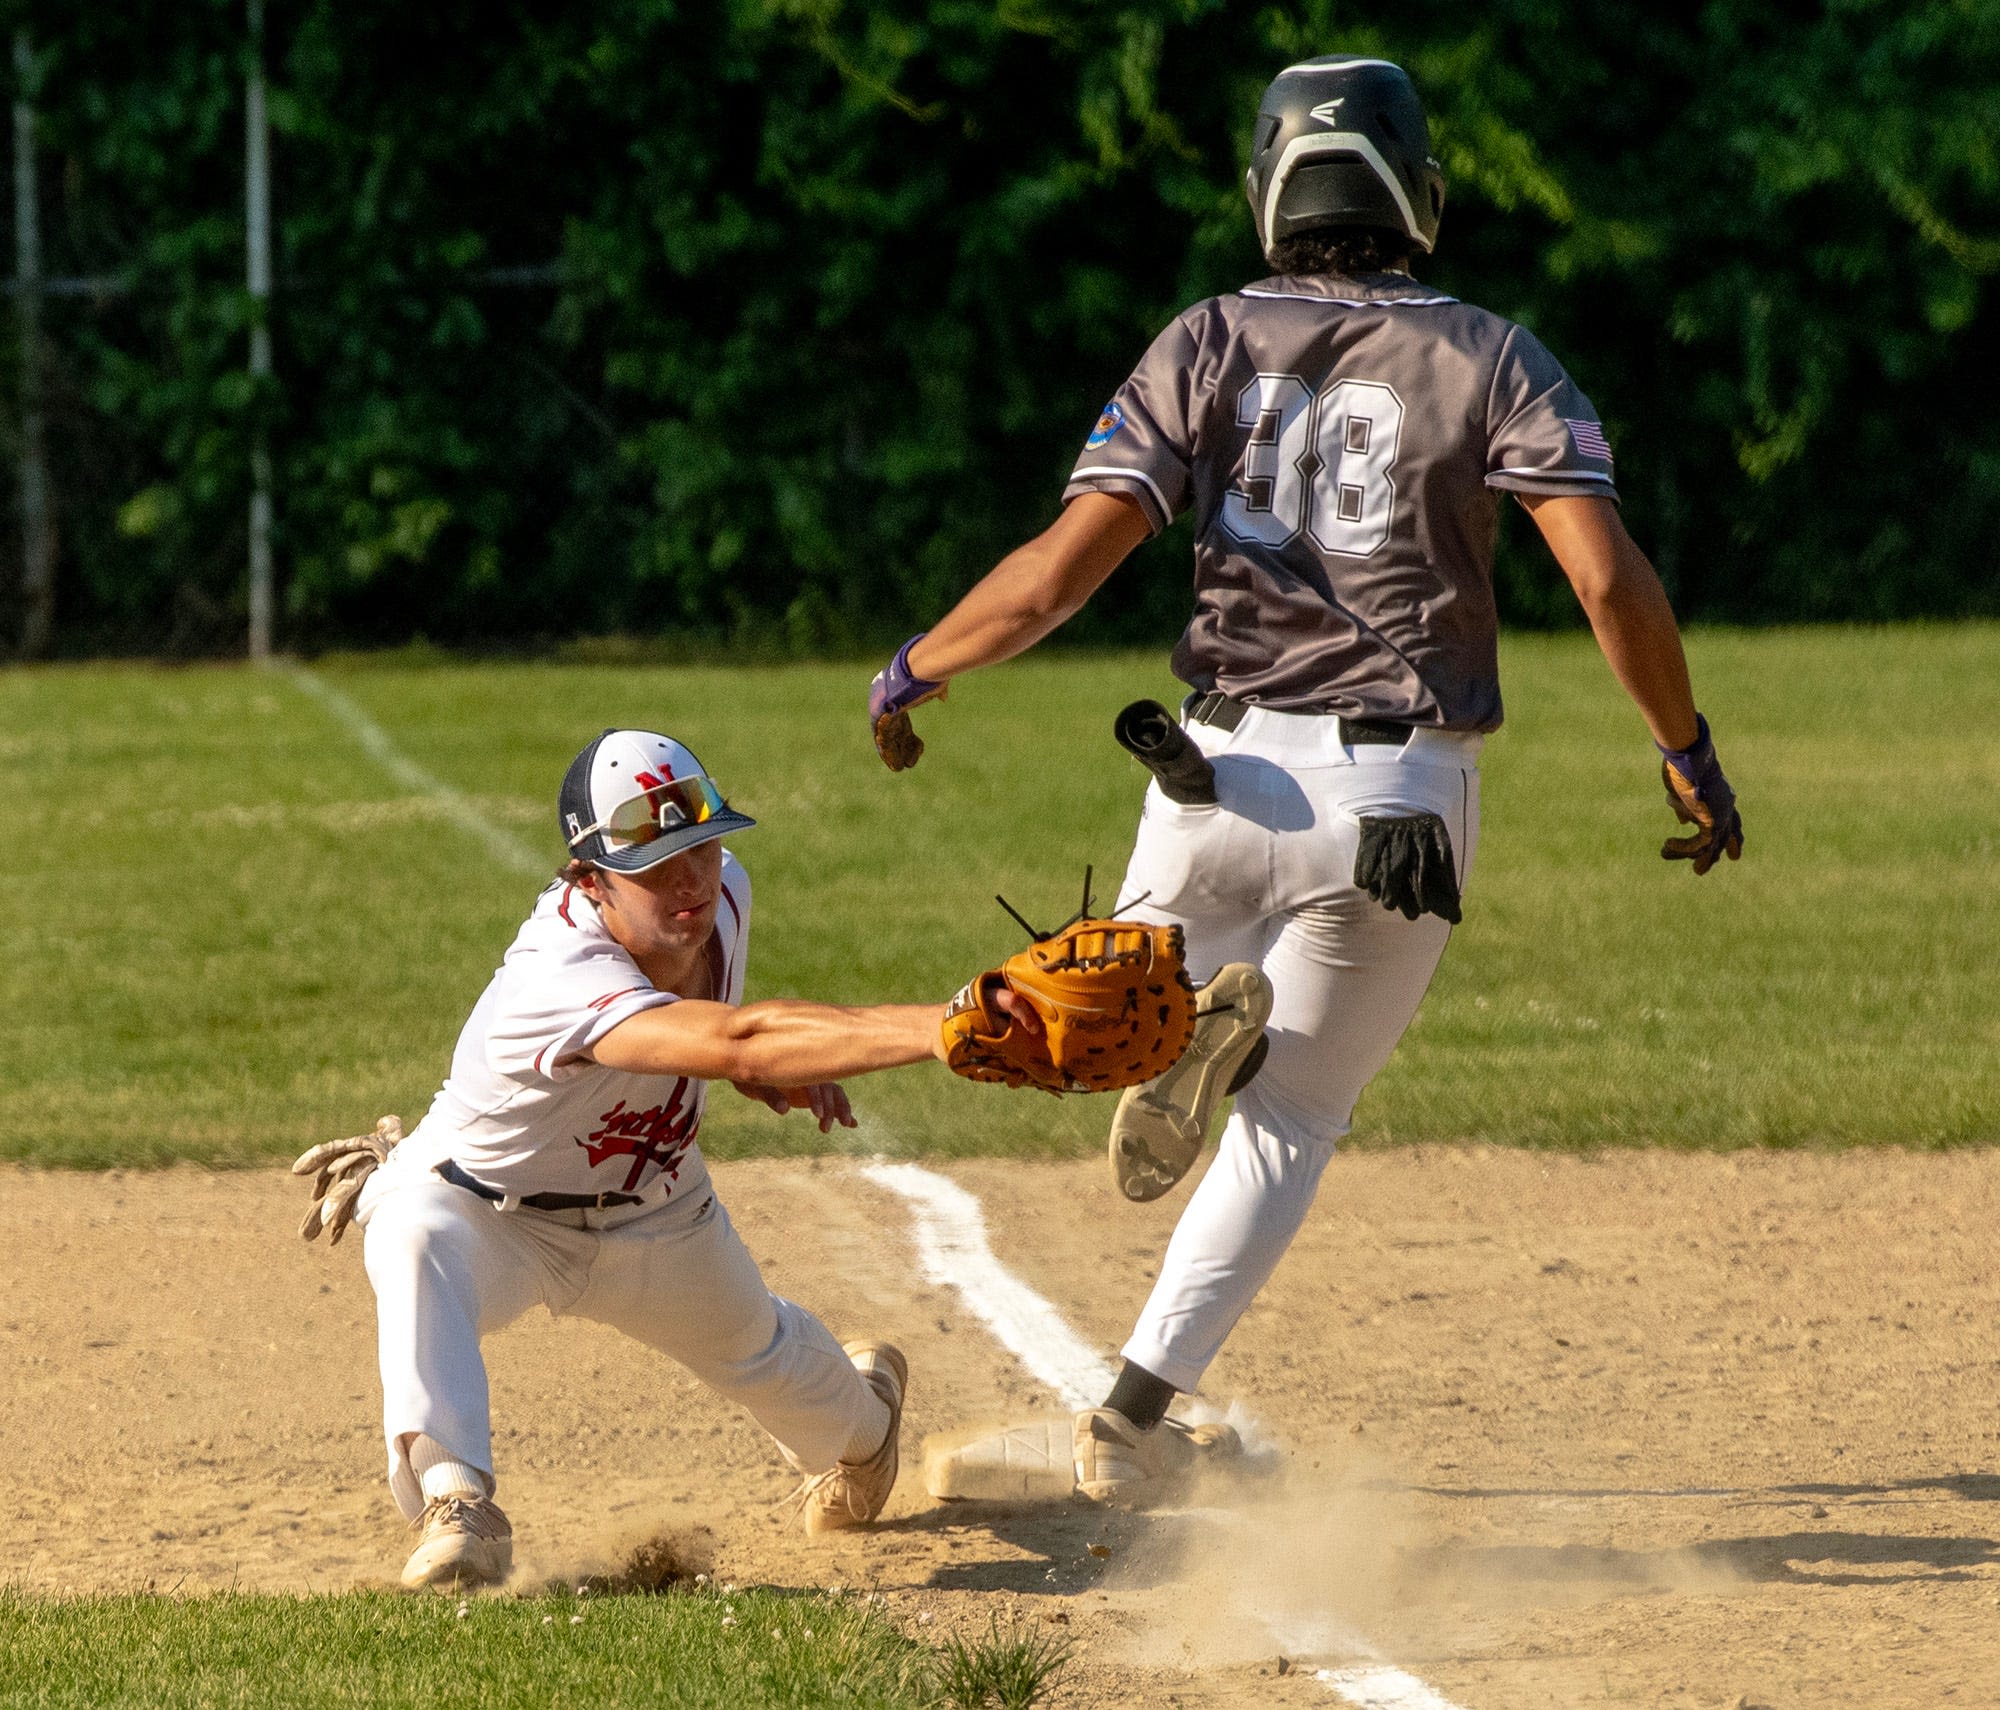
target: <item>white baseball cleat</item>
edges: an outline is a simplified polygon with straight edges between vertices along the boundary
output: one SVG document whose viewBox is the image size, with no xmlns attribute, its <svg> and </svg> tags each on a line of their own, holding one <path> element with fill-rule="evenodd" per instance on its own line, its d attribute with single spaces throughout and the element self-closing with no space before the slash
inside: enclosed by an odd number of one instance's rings
<svg viewBox="0 0 2000 1710">
<path fill-rule="evenodd" d="M 807 1479 L 797 1492 L 807 1533 L 850 1529 L 874 1522 L 886 1506 L 898 1475 L 900 1426 L 908 1378 L 907 1360 L 900 1350 L 886 1342 L 864 1340 L 846 1344 L 843 1351 L 889 1409 L 890 1425 L 884 1442 L 866 1461 L 838 1463 L 829 1470 Z"/>
<path fill-rule="evenodd" d="M 1119 1191 L 1132 1202 L 1158 1199 L 1181 1181 L 1198 1158 L 1210 1122 L 1223 1099 L 1248 1081 L 1262 1063 L 1266 1024 L 1273 1006 L 1273 987 L 1261 970 L 1250 963 L 1225 964 L 1197 994 L 1195 1030 L 1191 1044 L 1176 1065 L 1152 1081 L 1124 1091 L 1113 1117 L 1108 1144 L 1110 1163 Z"/>
<path fill-rule="evenodd" d="M 1094 1502 L 1121 1507 L 1143 1507 L 1173 1497 L 1203 1458 L 1230 1459 L 1242 1454 L 1241 1436 L 1230 1426 L 1217 1424 L 1190 1426 L 1169 1418 L 1150 1430 L 1142 1430 L 1114 1409 L 1098 1408 L 1077 1412 L 1073 1426 L 1076 1493 Z"/>
<path fill-rule="evenodd" d="M 434 1587 L 467 1589 L 502 1583 L 512 1569 L 512 1530 L 506 1515 L 490 1499 L 454 1495 L 431 1499 L 412 1527 L 423 1535 L 400 1576 L 403 1587 L 412 1590 Z"/>
</svg>

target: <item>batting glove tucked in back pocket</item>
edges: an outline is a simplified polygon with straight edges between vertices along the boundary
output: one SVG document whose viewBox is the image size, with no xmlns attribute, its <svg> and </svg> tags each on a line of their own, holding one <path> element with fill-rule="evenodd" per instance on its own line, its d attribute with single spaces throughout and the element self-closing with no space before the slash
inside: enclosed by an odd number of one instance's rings
<svg viewBox="0 0 2000 1710">
<path fill-rule="evenodd" d="M 1434 913 L 1453 925 L 1462 921 L 1461 901 L 1449 831 L 1441 817 L 1432 812 L 1362 817 L 1353 882 L 1382 905 L 1414 921 L 1423 913 Z"/>
</svg>

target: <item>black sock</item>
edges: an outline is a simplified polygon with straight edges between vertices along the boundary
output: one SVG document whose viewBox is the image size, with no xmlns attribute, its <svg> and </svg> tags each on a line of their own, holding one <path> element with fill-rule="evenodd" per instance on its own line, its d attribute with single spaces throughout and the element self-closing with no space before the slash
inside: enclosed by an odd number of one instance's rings
<svg viewBox="0 0 2000 1710">
<path fill-rule="evenodd" d="M 1162 1420 L 1177 1392 L 1175 1387 L 1127 1359 L 1104 1405 L 1108 1409 L 1116 1411 L 1141 1430 L 1151 1430 Z"/>
</svg>

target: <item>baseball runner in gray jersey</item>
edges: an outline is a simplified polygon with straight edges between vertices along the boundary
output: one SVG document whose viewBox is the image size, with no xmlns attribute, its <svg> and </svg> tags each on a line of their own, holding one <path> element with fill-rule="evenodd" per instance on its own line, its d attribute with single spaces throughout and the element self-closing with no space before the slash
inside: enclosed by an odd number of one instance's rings
<svg viewBox="0 0 2000 1710">
<path fill-rule="evenodd" d="M 922 753 L 908 714 L 959 674 L 1020 654 L 1071 617 L 1140 542 L 1193 511 L 1195 610 L 1172 661 L 1191 692 L 1181 722 L 1212 773 L 1212 792 L 1148 790 L 1117 912 L 1182 924 L 1201 1003 L 1195 1044 L 1174 1071 L 1123 1096 L 1109 1137 L 1113 1171 L 1128 1198 L 1156 1198 L 1185 1175 L 1231 1082 L 1242 1086 L 1215 1160 L 1181 1217 L 1107 1403 L 1075 1418 L 1077 1487 L 1096 1499 L 1141 1500 L 1189 1457 L 1187 1435 L 1158 1428 L 1175 1393 L 1191 1391 L 1300 1228 L 1356 1102 L 1412 1020 L 1446 944 L 1478 849 L 1480 747 L 1502 720 L 1492 568 L 1502 495 L 1527 507 L 1576 591 L 1606 659 L 1652 730 L 1671 806 L 1689 830 L 1661 850 L 1700 874 L 1742 850 L 1741 822 L 1690 685 L 1676 623 L 1657 576 L 1620 521 L 1610 445 L 1591 402 L 1528 330 L 1420 283 L 1409 266 L 1435 242 L 1445 189 L 1416 91 L 1400 68 L 1380 60 L 1329 56 L 1285 69 L 1263 97 L 1245 186 L 1273 277 L 1193 306 L 1160 335 L 1090 432 L 1053 527 L 1006 558 L 927 633 L 907 642 L 871 687 L 871 723 L 883 760 L 898 771 Z"/>
</svg>

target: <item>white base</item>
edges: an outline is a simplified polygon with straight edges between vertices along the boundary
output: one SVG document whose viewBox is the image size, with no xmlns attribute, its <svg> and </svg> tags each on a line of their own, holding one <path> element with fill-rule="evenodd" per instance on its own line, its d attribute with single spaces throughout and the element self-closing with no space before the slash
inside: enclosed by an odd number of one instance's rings
<svg viewBox="0 0 2000 1710">
<path fill-rule="evenodd" d="M 929 1495 L 938 1500 L 1015 1501 L 1063 1501 L 1075 1492 L 1073 1416 L 1065 1412 L 1011 1425 L 933 1434 L 925 1439 L 923 1450 L 924 1480 Z"/>
</svg>

